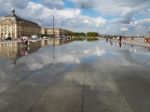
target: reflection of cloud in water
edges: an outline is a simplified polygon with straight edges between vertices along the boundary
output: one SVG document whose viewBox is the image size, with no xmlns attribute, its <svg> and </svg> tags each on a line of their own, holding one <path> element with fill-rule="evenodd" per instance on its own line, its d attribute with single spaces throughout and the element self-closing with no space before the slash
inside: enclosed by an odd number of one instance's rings
<svg viewBox="0 0 150 112">
<path fill-rule="evenodd" d="M 135 53 L 137 50 L 135 48 L 131 48 L 128 50 L 132 53 Z"/>
<path fill-rule="evenodd" d="M 51 57 L 46 53 L 42 55 L 39 55 L 39 52 L 38 54 L 34 54 L 34 56 L 30 56 L 27 58 L 22 59 L 20 62 L 24 61 L 22 62 L 24 62 L 28 65 L 31 70 L 33 70 L 41 68 L 44 66 L 48 65 L 49 64 L 55 64 L 64 63 L 68 64 L 72 63 L 76 64 L 80 63 L 80 60 L 74 56 L 72 55 L 67 55 L 67 54 L 65 55 L 63 54 L 58 57 L 57 57 L 54 59 Z"/>
<path fill-rule="evenodd" d="M 10 60 L 4 59 L 0 59 L 0 71 L 6 71 L 13 68 L 15 65 L 11 63 L 13 62 Z"/>
<path fill-rule="evenodd" d="M 84 54 L 88 54 L 92 51 L 90 50 L 84 50 L 84 52 L 83 50 Z"/>
<path fill-rule="evenodd" d="M 78 63 L 76 64 L 80 63 L 80 60 L 76 57 L 73 55 L 63 55 L 60 59 L 60 57 L 55 61 L 59 63 L 59 62 L 66 63 Z"/>
<path fill-rule="evenodd" d="M 75 43 L 59 46 L 54 47 L 50 46 L 42 48 L 32 54 L 29 55 L 25 57 L 19 58 L 16 63 L 18 64 L 14 65 L 12 62 L 12 61 L 4 59 L 0 59 L 0 71 L 7 71 L 18 68 L 22 70 L 36 70 L 44 67 L 48 65 L 49 68 L 54 66 L 55 67 L 60 64 L 62 65 L 69 66 L 69 68 L 72 64 L 72 66 L 80 64 L 80 63 L 85 64 L 90 64 L 94 63 L 103 62 L 103 60 L 108 60 L 110 61 L 105 61 L 105 63 L 110 63 L 110 64 L 114 63 L 115 65 L 119 65 L 128 66 L 145 64 L 150 65 L 150 58 L 149 60 L 150 53 L 146 51 L 148 50 L 147 49 L 139 47 L 131 48 L 132 47 L 127 45 L 126 47 L 123 46 L 121 50 L 117 48 L 115 47 L 117 46 L 106 46 L 108 45 L 103 43 L 105 42 L 96 42 L 92 43 L 82 42 L 73 42 Z M 100 57 L 104 55 L 106 56 L 102 58 Z"/>
<path fill-rule="evenodd" d="M 79 49 L 71 49 L 75 51 L 71 52 L 69 51 L 71 50 L 66 48 L 61 51 L 60 49 L 48 47 L 48 48 L 41 49 L 37 52 L 32 54 L 27 57 L 23 57 L 22 59 L 18 60 L 18 63 L 26 63 L 31 70 L 33 70 L 41 68 L 44 66 L 48 65 L 49 64 L 57 64 L 61 63 L 66 64 L 77 64 L 81 63 L 81 59 L 88 57 L 95 56 L 101 56 L 105 54 L 105 51 L 100 49 L 97 45 L 97 47 L 93 46 L 90 47 L 92 48 L 85 47 L 87 48 Z M 55 50 L 55 52 L 52 51 Z"/>
<path fill-rule="evenodd" d="M 102 51 L 99 47 L 96 47 L 95 55 L 100 56 L 104 55 L 106 53 L 103 49 Z"/>
<path fill-rule="evenodd" d="M 97 46 L 95 49 L 89 49 L 83 50 L 84 54 L 88 55 L 92 55 L 101 56 L 105 54 L 106 52 L 105 51 L 101 49 Z"/>
</svg>

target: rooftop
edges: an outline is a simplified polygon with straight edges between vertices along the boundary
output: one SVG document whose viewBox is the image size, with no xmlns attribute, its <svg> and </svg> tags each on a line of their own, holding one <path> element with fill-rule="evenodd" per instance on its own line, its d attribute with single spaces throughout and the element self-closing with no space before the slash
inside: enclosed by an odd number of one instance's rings
<svg viewBox="0 0 150 112">
<path fill-rule="evenodd" d="M 20 17 L 16 15 L 15 10 L 13 8 L 11 11 L 11 14 L 10 14 L 4 17 L 14 17 L 17 22 L 25 22 L 37 25 L 40 26 L 38 24 L 32 21 L 27 20 Z"/>
</svg>

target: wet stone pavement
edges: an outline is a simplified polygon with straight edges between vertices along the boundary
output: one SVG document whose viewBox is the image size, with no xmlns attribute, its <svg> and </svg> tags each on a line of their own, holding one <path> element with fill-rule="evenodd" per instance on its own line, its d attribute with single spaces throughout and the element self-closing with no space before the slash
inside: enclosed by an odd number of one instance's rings
<svg viewBox="0 0 150 112">
<path fill-rule="evenodd" d="M 18 56 L 18 51 L 15 58 L 2 57 L 0 57 L 0 112 L 150 112 L 150 52 L 148 48 L 110 42 L 101 41 L 91 42 L 81 41 L 83 42 L 74 42 L 66 44 L 59 46 L 51 46 L 51 45 L 36 49 L 28 55 L 24 56 Z M 32 50 L 32 47 L 28 49 Z"/>
</svg>

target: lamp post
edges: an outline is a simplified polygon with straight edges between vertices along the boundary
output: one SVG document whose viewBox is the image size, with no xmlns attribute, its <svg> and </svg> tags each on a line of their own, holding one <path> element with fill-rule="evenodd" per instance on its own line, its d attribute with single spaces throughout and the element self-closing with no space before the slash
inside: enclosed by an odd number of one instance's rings
<svg viewBox="0 0 150 112">
<path fill-rule="evenodd" d="M 55 25 L 55 17 L 53 15 L 53 36 L 55 39 L 55 27 L 54 29 Z"/>
<path fill-rule="evenodd" d="M 56 8 L 55 9 L 54 7 L 53 12 L 52 24 L 53 26 L 52 31 L 52 35 L 53 47 L 55 44 L 55 40 L 56 42 L 55 35 L 55 14 L 56 10 L 55 12 Z"/>
<path fill-rule="evenodd" d="M 52 19 L 53 25 L 53 33 L 52 37 L 53 47 L 53 53 L 52 51 L 54 63 L 55 63 L 55 57 L 56 59 L 55 52 L 55 18 L 54 13 L 55 15 L 55 8 L 53 11 L 53 21 Z"/>
</svg>

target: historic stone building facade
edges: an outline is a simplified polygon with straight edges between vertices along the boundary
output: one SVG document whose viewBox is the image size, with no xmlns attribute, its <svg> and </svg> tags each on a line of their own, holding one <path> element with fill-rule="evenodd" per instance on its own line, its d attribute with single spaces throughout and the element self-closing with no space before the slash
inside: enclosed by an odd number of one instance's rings
<svg viewBox="0 0 150 112">
<path fill-rule="evenodd" d="M 20 17 L 15 14 L 15 10 L 12 10 L 12 14 L 7 16 L 3 17 L 0 18 L 0 39 L 2 39 L 2 40 L 7 38 L 10 37 L 13 39 L 15 39 L 19 38 L 23 36 L 26 36 L 31 37 L 31 35 L 38 35 L 38 37 L 41 33 L 41 28 L 37 23 L 26 20 Z"/>
<path fill-rule="evenodd" d="M 69 35 L 69 31 L 64 29 L 58 28 L 53 28 L 55 29 L 51 28 L 43 28 L 45 27 L 41 28 L 41 34 L 45 36 L 51 36 L 55 35 L 57 37 L 61 37 Z"/>
</svg>

